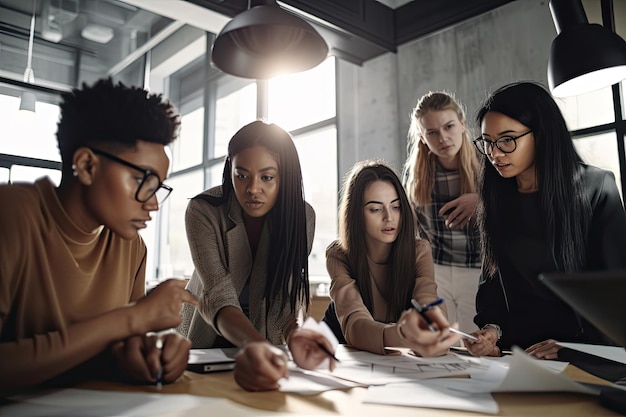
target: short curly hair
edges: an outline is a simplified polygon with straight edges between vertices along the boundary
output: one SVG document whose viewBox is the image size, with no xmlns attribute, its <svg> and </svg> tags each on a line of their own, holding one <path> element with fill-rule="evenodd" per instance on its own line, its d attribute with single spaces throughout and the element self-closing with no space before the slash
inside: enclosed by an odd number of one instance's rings
<svg viewBox="0 0 626 417">
<path fill-rule="evenodd" d="M 174 105 L 163 99 L 162 95 L 152 94 L 142 88 L 125 86 L 121 81 L 115 84 L 110 77 L 98 81 L 90 87 L 84 82 L 82 89 L 75 89 L 63 95 L 63 101 L 60 105 L 60 119 L 58 123 L 57 140 L 65 171 L 69 165 L 75 151 L 82 146 L 94 145 L 109 149 L 114 148 L 133 148 L 139 140 L 167 145 L 177 138 L 180 125 L 180 117 Z"/>
</svg>

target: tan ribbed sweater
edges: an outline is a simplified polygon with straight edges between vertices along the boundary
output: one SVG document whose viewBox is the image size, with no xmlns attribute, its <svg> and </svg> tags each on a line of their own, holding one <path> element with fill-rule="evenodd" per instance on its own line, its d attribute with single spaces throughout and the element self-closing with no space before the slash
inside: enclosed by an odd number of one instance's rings
<svg viewBox="0 0 626 417">
<path fill-rule="evenodd" d="M 104 227 L 93 233 L 85 233 L 76 226 L 61 206 L 52 183 L 48 178 L 43 178 L 32 184 L 0 185 L 0 316 L 2 323 L 0 330 L 0 375 L 4 374 L 3 365 L 16 362 L 31 363 L 52 354 L 68 342 L 66 328 L 73 323 L 125 305 L 144 295 L 146 248 L 140 237 L 127 241 Z M 68 365 L 58 364 L 60 372 L 68 371 Z"/>
<path fill-rule="evenodd" d="M 379 354 L 385 354 L 383 338 L 384 328 L 395 325 L 384 322 L 387 309 L 387 303 L 382 293 L 386 287 L 387 273 L 388 266 L 375 263 L 368 258 L 368 263 L 371 274 L 371 286 L 373 313 L 368 310 L 363 301 L 355 279 L 351 276 L 345 251 L 340 246 L 336 240 L 326 250 L 327 269 L 331 279 L 330 297 L 334 301 L 338 320 L 340 324 L 347 343 L 359 349 Z M 416 253 L 414 261 L 416 265 L 416 275 L 413 296 L 419 303 L 424 305 L 437 299 L 437 288 L 434 278 L 434 270 L 431 247 L 427 240 L 416 240 Z M 403 346 L 402 342 L 398 336 L 391 346 Z M 441 305 L 445 315 L 447 310 Z"/>
</svg>

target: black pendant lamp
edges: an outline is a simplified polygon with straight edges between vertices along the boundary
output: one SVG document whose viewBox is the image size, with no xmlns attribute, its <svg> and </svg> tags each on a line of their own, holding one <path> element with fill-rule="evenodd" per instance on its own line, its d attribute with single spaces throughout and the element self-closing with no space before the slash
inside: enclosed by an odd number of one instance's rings
<svg viewBox="0 0 626 417">
<path fill-rule="evenodd" d="M 226 24 L 216 38 L 212 48 L 212 61 L 215 66 L 226 73 L 245 78 L 266 79 L 277 75 L 298 72 L 313 68 L 325 60 L 328 54 L 328 45 L 315 29 L 307 22 L 283 9 L 273 0 L 249 0 L 249 9 L 239 14 Z"/>
<path fill-rule="evenodd" d="M 549 6 L 558 35 L 552 42 L 547 74 L 550 91 L 555 97 L 564 97 L 582 94 L 606 87 L 626 79 L 626 41 L 612 31 L 598 24 L 589 24 L 582 5 L 581 0 L 550 0 Z"/>
</svg>

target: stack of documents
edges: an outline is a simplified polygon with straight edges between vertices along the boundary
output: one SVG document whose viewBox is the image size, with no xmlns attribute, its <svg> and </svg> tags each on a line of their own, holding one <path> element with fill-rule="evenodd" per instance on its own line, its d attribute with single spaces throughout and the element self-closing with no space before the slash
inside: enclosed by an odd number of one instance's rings
<svg viewBox="0 0 626 417">
<path fill-rule="evenodd" d="M 527 355 L 522 349 L 514 348 L 513 355 L 501 358 L 477 358 L 454 354 L 433 358 L 421 358 L 405 352 L 394 355 L 378 355 L 360 351 L 353 352 L 339 348 L 335 355 L 341 360 L 333 373 L 322 371 L 291 372 L 289 380 L 281 380 L 281 391 L 308 394 L 339 388 L 334 381 L 343 381 L 346 387 L 360 385 L 369 387 L 364 399 L 368 403 L 374 403 L 420 407 L 453 409 L 494 414 L 499 412 L 498 405 L 490 393 L 497 392 L 571 392 L 598 395 L 599 389 L 578 383 L 560 372 L 568 365 L 564 362 L 539 360 Z M 316 383 L 308 384 L 309 378 L 317 377 Z M 324 387 L 325 381 L 320 376 L 325 376 L 329 385 Z"/>
</svg>

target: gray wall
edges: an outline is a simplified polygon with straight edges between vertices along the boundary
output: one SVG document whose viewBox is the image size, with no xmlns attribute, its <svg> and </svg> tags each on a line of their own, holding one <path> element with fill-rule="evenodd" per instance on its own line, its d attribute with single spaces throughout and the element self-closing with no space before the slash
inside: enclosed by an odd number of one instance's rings
<svg viewBox="0 0 626 417">
<path fill-rule="evenodd" d="M 338 95 L 339 127 L 340 140 L 338 173 L 340 179 L 356 161 L 374 157 L 383 158 L 400 170 L 406 156 L 406 136 L 409 124 L 409 114 L 419 97 L 431 90 L 450 90 L 465 105 L 470 129 L 477 132 L 473 119 L 478 105 L 488 92 L 510 82 L 520 80 L 533 80 L 547 85 L 546 71 L 551 42 L 556 33 L 547 1 L 535 0 L 517 0 L 493 11 L 438 33 L 400 46 L 397 54 L 389 53 L 367 62 L 362 67 L 339 61 L 337 78 L 341 87 Z"/>
</svg>

